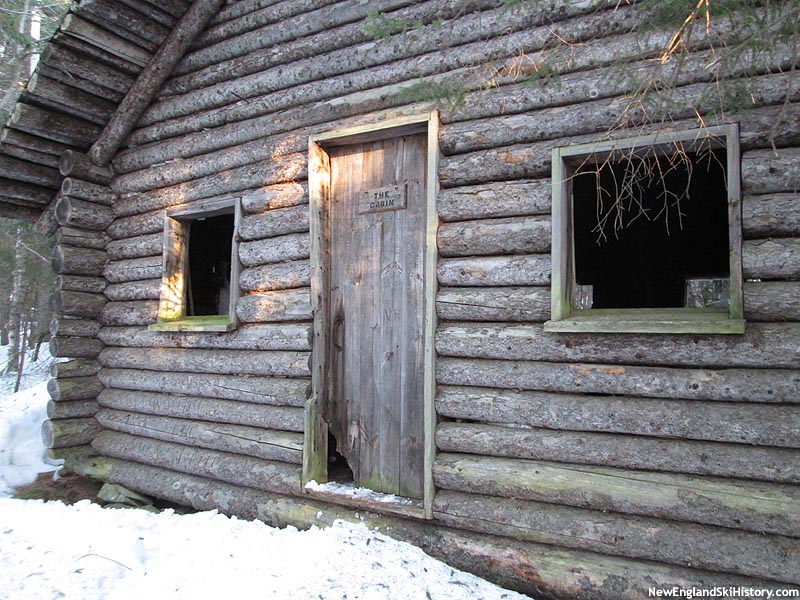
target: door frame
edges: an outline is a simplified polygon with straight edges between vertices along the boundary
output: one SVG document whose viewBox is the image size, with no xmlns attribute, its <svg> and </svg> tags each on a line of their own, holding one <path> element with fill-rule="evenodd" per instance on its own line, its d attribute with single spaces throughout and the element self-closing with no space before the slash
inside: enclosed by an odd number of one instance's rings
<svg viewBox="0 0 800 600">
<path fill-rule="evenodd" d="M 330 363 L 331 350 L 330 329 L 330 234 L 329 219 L 330 191 L 330 167 L 329 148 L 427 132 L 426 165 L 424 255 L 424 284 L 423 401 L 424 431 L 423 498 L 421 507 L 406 503 L 376 503 L 386 511 L 431 519 L 434 490 L 432 470 L 435 452 L 434 438 L 436 419 L 434 402 L 435 388 L 435 361 L 434 338 L 436 323 L 435 301 L 437 289 L 436 273 L 438 254 L 436 240 L 438 221 L 436 198 L 438 193 L 439 133 L 438 110 L 421 114 L 383 118 L 367 124 L 328 131 L 309 137 L 309 166 L 308 175 L 310 212 L 311 305 L 313 313 L 313 331 L 311 365 L 311 387 L 305 410 L 302 482 L 304 491 L 313 495 L 315 486 L 307 486 L 308 482 L 327 483 L 328 445 L 328 426 L 324 419 L 327 404 L 330 400 Z M 326 492 L 325 499 L 350 505 L 359 505 L 359 500 L 343 495 L 339 499 Z"/>
</svg>

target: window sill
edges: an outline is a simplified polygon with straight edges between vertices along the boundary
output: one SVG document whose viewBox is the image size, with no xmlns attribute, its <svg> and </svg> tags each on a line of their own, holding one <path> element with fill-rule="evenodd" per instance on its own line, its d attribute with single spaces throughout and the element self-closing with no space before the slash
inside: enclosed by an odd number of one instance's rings
<svg viewBox="0 0 800 600">
<path fill-rule="evenodd" d="M 576 311 L 565 319 L 545 322 L 544 331 L 555 332 L 632 333 L 703 334 L 743 334 L 745 330 L 745 320 L 730 317 L 728 310 L 712 309 L 593 309 Z"/>
<path fill-rule="evenodd" d="M 429 519 L 423 506 L 423 501 L 373 491 L 368 489 L 356 487 L 354 483 L 340 483 L 332 482 L 320 484 L 310 480 L 304 487 L 304 492 L 314 498 L 343 506 L 420 519 Z"/>
<path fill-rule="evenodd" d="M 184 331 L 189 332 L 227 332 L 236 328 L 236 324 L 230 320 L 227 315 L 211 316 L 186 317 L 172 320 L 165 320 L 154 323 L 148 326 L 148 330 L 153 331 L 178 332 Z"/>
</svg>

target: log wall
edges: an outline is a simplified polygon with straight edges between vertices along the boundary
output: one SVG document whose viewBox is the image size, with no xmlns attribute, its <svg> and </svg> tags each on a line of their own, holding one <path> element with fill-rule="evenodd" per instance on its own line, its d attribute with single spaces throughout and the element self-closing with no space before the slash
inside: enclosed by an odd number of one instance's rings
<svg viewBox="0 0 800 600">
<path fill-rule="evenodd" d="M 434 522 L 437 544 L 412 522 L 374 517 L 385 527 L 455 561 L 464 556 L 492 556 L 486 575 L 542 598 L 644 598 L 648 581 L 681 586 L 721 584 L 774 588 L 800 585 L 800 437 L 800 180 L 800 83 L 789 75 L 794 54 L 782 41 L 758 51 L 758 70 L 725 64 L 719 90 L 745 89 L 752 103 L 720 113 L 704 92 L 715 54 L 698 33 L 682 66 L 653 62 L 669 42 L 672 32 L 630 33 L 642 14 L 636 6 L 575 2 L 509 4 L 500 0 L 385 0 L 370 4 L 394 30 L 375 34 L 376 19 L 361 2 L 283 2 L 263 7 L 254 0 L 229 2 L 194 44 L 115 158 L 113 220 L 92 187 L 60 210 L 65 224 L 108 236 L 108 244 L 84 249 L 78 261 L 65 247 L 63 306 L 80 305 L 79 322 L 59 324 L 65 344 L 97 324 L 99 373 L 75 375 L 75 386 L 59 385 L 53 394 L 76 403 L 64 424 L 86 420 L 77 403 L 98 402 L 95 474 L 170 499 L 284 523 L 307 524 L 310 510 L 336 511 L 304 497 L 298 487 L 311 345 L 310 252 L 306 149 L 308 134 L 438 107 L 442 119 L 438 243 L 436 440 Z M 697 127 L 697 113 L 709 124 L 737 121 L 741 128 L 743 203 L 743 259 L 746 330 L 743 335 L 569 334 L 544 332 L 550 314 L 551 246 L 551 148 L 632 133 L 616 128 L 627 94 L 642 77 L 668 77 L 675 85 L 668 111 L 647 112 L 677 128 Z M 225 333 L 147 331 L 157 317 L 164 209 L 224 197 L 240 200 L 238 329 Z M 708 34 L 719 45 L 736 35 L 737 27 L 717 18 Z M 102 302 L 75 302 L 99 275 L 106 283 Z M 659 130 L 634 110 L 635 132 Z M 160 31 L 138 32 L 145 47 Z M 87 398 L 96 379 L 105 389 Z M 89 201 L 105 208 L 86 213 Z"/>
</svg>

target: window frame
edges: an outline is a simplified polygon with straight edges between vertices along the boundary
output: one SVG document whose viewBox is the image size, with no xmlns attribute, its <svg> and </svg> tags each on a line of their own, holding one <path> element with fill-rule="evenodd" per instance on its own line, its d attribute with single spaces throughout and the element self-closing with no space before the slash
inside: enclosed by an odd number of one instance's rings
<svg viewBox="0 0 800 600">
<path fill-rule="evenodd" d="M 630 138 L 559 147 L 552 150 L 552 242 L 551 319 L 544 324 L 545 331 L 555 332 L 698 333 L 742 334 L 745 326 L 742 297 L 740 148 L 738 124 L 661 133 Z M 688 153 L 704 147 L 726 150 L 726 171 L 728 210 L 730 287 L 730 304 L 728 308 L 641 308 L 575 309 L 574 304 L 575 284 L 575 256 L 574 249 L 572 176 L 579 166 L 587 162 L 600 163 L 617 152 L 636 153 L 637 149 L 662 154 L 678 145 Z"/>
<path fill-rule="evenodd" d="M 191 331 L 224 332 L 236 329 L 238 322 L 236 312 L 237 301 L 240 295 L 239 276 L 241 265 L 238 254 L 238 233 L 241 211 L 240 197 L 198 202 L 166 210 L 164 214 L 164 224 L 162 276 L 159 298 L 158 321 L 148 326 L 149 331 Z M 227 315 L 208 315 L 186 316 L 186 281 L 185 276 L 189 267 L 189 230 L 191 222 L 227 214 L 233 215 L 234 226 L 231 244 L 231 260 L 229 310 Z M 180 285 L 175 285 L 174 281 L 180 281 Z"/>
</svg>

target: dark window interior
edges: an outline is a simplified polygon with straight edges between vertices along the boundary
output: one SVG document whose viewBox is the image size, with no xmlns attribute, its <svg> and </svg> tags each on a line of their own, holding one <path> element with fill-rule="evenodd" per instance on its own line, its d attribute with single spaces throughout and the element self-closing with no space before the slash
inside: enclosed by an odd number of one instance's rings
<svg viewBox="0 0 800 600">
<path fill-rule="evenodd" d="M 684 280 L 695 277 L 729 278 L 729 233 L 726 182 L 726 153 L 724 149 L 684 155 L 682 160 L 670 161 L 664 156 L 618 160 L 601 166 L 583 165 L 573 180 L 574 249 L 577 285 L 593 285 L 593 308 L 666 308 L 684 306 Z M 637 179 L 636 191 L 623 202 L 629 208 L 622 220 L 623 226 L 616 232 L 613 223 L 607 223 L 602 236 L 598 231 L 598 186 L 604 210 L 610 206 L 624 184 L 626 170 L 657 175 Z"/>
<path fill-rule="evenodd" d="M 196 219 L 191 222 L 189 238 L 189 277 L 187 282 L 186 305 L 186 316 L 195 316 L 228 314 L 231 266 L 231 251 L 234 226 L 234 217 L 232 213 L 218 216 Z"/>
</svg>

